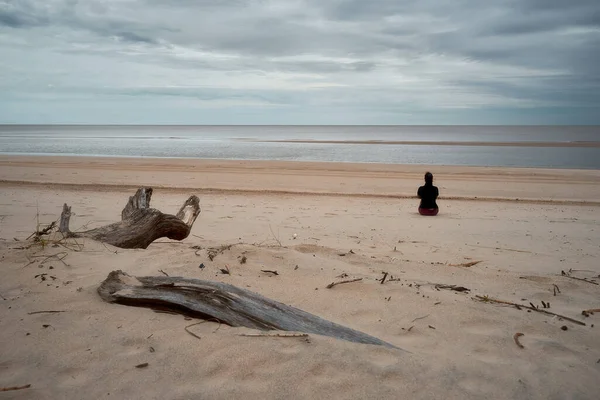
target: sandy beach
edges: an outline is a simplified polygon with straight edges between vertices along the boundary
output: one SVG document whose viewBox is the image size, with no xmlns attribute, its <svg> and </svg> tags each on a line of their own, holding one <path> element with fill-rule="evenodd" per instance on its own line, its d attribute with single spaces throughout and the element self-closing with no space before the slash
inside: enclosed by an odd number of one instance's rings
<svg viewBox="0 0 600 400">
<path fill-rule="evenodd" d="M 0 287 L 0 388 L 32 386 L 0 393 L 0 399 L 184 399 L 279 398 L 554 399 L 597 399 L 600 392 L 600 312 L 585 317 L 582 310 L 600 309 L 600 171 L 499 168 L 129 158 L 0 156 L 0 251 L 2 274 Z M 103 302 L 96 289 L 111 271 L 119 269 L 136 276 L 179 276 L 230 283 L 387 341 L 402 350 L 353 343 L 315 335 L 304 337 L 247 337 L 248 328 L 234 328 L 209 321 L 189 328 L 197 337 L 190 335 L 184 328 L 199 321 L 176 315 Z M 89 229 L 117 221 L 128 198 L 141 186 L 153 186 L 152 207 L 174 214 L 190 194 L 198 195 L 202 210 L 189 237 L 180 242 L 161 238 L 144 250 L 120 249 L 90 240 L 53 244 L 54 235 L 45 247 L 26 239 L 40 226 L 56 221 L 65 202 L 73 207 L 72 229 Z M 419 217 L 415 194 L 426 170 L 433 172 L 441 194 L 439 216 Z M 582 322 L 576 323 L 536 311 L 478 300 L 478 296 L 532 306 Z M 206 248 L 228 246 L 211 261 Z M 363 280 L 325 288 L 343 277 Z M 443 288 L 450 284 L 469 289 L 461 292 Z M 386 272 L 395 279 L 380 282 Z M 219 272 L 227 266 L 231 275 Z"/>
</svg>

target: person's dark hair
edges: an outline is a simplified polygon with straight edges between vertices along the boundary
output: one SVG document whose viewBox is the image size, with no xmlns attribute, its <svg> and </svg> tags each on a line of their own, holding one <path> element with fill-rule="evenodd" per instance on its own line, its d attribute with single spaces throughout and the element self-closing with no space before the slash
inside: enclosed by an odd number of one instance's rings
<svg viewBox="0 0 600 400">
<path fill-rule="evenodd" d="M 432 173 L 428 172 L 427 171 L 424 177 L 426 185 L 427 184 L 432 184 L 433 182 L 433 177 Z"/>
</svg>

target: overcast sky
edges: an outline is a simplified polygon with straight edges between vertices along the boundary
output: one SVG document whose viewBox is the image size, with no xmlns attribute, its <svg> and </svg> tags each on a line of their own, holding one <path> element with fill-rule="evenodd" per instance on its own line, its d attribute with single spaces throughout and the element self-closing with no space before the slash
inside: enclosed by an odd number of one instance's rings
<svg viewBox="0 0 600 400">
<path fill-rule="evenodd" d="M 254 0 L 0 0 L 0 123 L 279 124 L 600 124 L 600 0 Z"/>
</svg>

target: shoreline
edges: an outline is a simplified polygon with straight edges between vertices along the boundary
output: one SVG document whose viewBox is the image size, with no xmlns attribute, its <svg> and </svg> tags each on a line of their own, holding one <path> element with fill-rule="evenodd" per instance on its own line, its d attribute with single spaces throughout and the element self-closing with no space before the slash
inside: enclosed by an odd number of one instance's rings
<svg viewBox="0 0 600 400">
<path fill-rule="evenodd" d="M 398 145 L 425 146 L 429 145 L 434 146 L 457 146 L 480 147 L 538 147 L 542 148 L 551 147 L 584 147 L 600 148 L 600 142 L 596 141 L 583 141 L 561 142 L 539 141 L 492 141 L 488 142 L 484 141 L 419 141 L 403 140 L 399 141 L 387 140 L 329 140 L 307 139 L 275 139 L 271 140 L 248 138 L 236 138 L 233 140 L 260 143 L 287 143 L 310 144 L 333 144 L 378 145 Z"/>
<path fill-rule="evenodd" d="M 333 164 L 345 165 L 358 165 L 362 166 L 367 165 L 372 166 L 421 168 L 457 168 L 484 169 L 488 168 L 497 169 L 534 170 L 563 171 L 600 171 L 600 168 L 579 168 L 557 167 L 531 166 L 477 165 L 457 164 L 441 164 L 395 163 L 360 161 L 340 161 L 306 160 L 266 159 L 230 158 L 212 158 L 208 157 L 200 158 L 196 157 L 174 156 L 155 156 L 121 155 L 85 154 L 63 153 L 36 153 L 0 152 L 0 164 L 3 158 L 8 158 L 12 157 L 19 158 L 65 158 L 98 159 L 120 159 L 143 160 L 151 160 L 205 162 L 259 163 L 270 163 L 303 164 L 309 165 L 314 164 L 335 165 Z"/>
<path fill-rule="evenodd" d="M 64 156 L 0 156 L 0 185 L 40 185 L 77 188 L 89 186 L 115 189 L 148 186 L 174 191 L 187 191 L 191 189 L 204 193 L 240 193 L 335 196 L 381 198 L 414 198 L 425 170 L 434 173 L 436 185 L 441 189 L 441 200 L 501 201 L 521 201 L 554 204 L 600 204 L 600 170 L 551 169 L 502 167 L 436 166 L 387 164 L 320 162 L 147 158 Z"/>
</svg>

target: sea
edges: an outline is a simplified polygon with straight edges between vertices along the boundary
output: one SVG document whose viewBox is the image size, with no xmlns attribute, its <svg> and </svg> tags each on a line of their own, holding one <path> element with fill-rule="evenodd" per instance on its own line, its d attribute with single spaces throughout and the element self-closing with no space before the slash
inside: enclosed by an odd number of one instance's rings
<svg viewBox="0 0 600 400">
<path fill-rule="evenodd" d="M 0 154 L 21 155 L 60 155 L 79 156 L 175 158 L 249 160 L 277 160 L 300 161 L 438 165 L 583 169 L 600 169 L 600 126 L 237 126 L 152 126 L 130 125 L 125 126 L 101 125 L 0 125 Z"/>
</svg>

